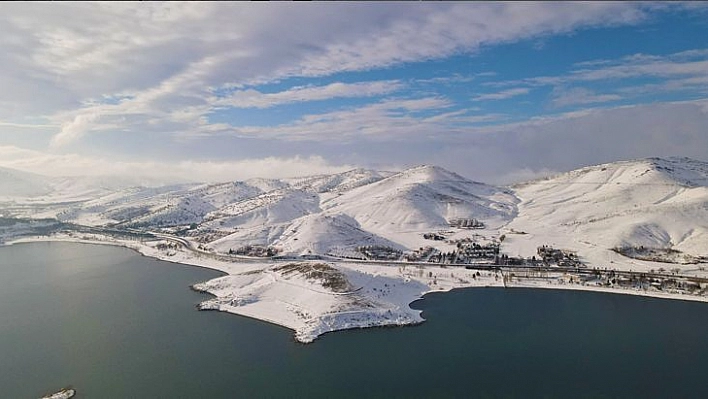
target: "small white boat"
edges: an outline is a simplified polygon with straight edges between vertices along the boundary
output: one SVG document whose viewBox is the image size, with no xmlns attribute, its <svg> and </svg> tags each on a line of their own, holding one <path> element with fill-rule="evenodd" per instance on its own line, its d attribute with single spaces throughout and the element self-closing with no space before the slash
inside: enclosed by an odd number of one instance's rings
<svg viewBox="0 0 708 399">
<path fill-rule="evenodd" d="M 68 399 L 73 397 L 76 393 L 75 389 L 69 388 L 65 388 L 63 389 L 50 395 L 44 396 L 39 399 Z"/>
</svg>

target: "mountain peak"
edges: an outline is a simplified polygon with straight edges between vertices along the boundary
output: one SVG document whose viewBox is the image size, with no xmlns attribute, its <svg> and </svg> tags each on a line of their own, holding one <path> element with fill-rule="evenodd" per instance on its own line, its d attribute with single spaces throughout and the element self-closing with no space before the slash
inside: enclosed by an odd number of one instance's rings
<svg viewBox="0 0 708 399">
<path fill-rule="evenodd" d="M 469 180 L 455 173 L 435 165 L 424 164 L 417 166 L 405 170 L 400 173 L 401 176 L 408 177 L 414 177 L 419 178 L 426 182 L 439 181 L 467 181 Z"/>
<path fill-rule="evenodd" d="M 708 186 L 708 162 L 701 161 L 686 157 L 670 157 L 666 158 L 650 158 L 648 159 L 654 169 L 680 184 L 691 186 Z"/>
<path fill-rule="evenodd" d="M 18 197 L 29 196 L 36 196 L 48 194 L 51 190 L 49 184 L 50 179 L 40 175 L 10 168 L 0 167 L 0 196 Z"/>
</svg>

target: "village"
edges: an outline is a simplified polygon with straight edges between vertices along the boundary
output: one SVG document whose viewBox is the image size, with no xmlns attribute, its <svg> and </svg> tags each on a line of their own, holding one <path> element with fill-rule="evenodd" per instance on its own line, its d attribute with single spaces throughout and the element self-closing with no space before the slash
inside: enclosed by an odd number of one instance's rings
<svg viewBox="0 0 708 399">
<path fill-rule="evenodd" d="M 384 261 L 421 262 L 449 265 L 483 265 L 535 267 L 540 266 L 549 266 L 580 268 L 584 266 L 575 252 L 544 245 L 537 248 L 537 254 L 528 258 L 510 256 L 501 252 L 501 243 L 506 239 L 504 235 L 491 239 L 478 234 L 458 239 L 448 239 L 446 234 L 453 233 L 446 231 L 422 233 L 424 239 L 456 246 L 454 250 L 445 252 L 437 248 L 433 244 L 407 252 L 381 245 L 360 246 L 355 249 L 363 260 Z M 455 220 L 453 224 L 458 225 L 459 220 Z"/>
</svg>

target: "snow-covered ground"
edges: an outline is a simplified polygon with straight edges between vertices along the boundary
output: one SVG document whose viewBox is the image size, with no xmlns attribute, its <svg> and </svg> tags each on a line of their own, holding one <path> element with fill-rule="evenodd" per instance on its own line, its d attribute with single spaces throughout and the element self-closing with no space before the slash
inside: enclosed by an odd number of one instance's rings
<svg viewBox="0 0 708 399">
<path fill-rule="evenodd" d="M 612 248 L 625 247 L 672 249 L 697 258 L 708 254 L 708 164 L 680 158 L 617 162 L 584 168 L 547 179 L 531 182 L 515 187 L 515 194 L 522 200 L 518 205 L 518 216 L 501 230 L 506 233 L 503 250 L 511 255 L 534 256 L 539 245 L 546 245 L 576 251 L 588 266 L 638 271 L 665 268 L 691 269 L 696 266 L 642 261 L 618 255 Z"/>
<path fill-rule="evenodd" d="M 40 399 L 69 399 L 75 396 L 76 391 L 75 390 L 70 388 L 66 388 L 59 391 L 50 395 L 44 396 Z"/>
</svg>

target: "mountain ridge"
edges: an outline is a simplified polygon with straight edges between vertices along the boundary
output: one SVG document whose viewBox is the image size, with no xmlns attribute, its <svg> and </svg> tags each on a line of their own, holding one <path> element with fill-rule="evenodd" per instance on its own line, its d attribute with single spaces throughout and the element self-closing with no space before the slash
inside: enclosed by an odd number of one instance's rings
<svg viewBox="0 0 708 399">
<path fill-rule="evenodd" d="M 219 252 L 250 245 L 276 248 L 288 253 L 338 252 L 350 254 L 357 244 L 372 243 L 402 250 L 414 250 L 427 244 L 421 237 L 424 233 L 449 229 L 455 220 L 466 220 L 488 234 L 516 231 L 528 232 L 525 237 L 511 237 L 503 246 L 513 254 L 532 256 L 539 245 L 553 244 L 592 254 L 623 246 L 644 246 L 665 248 L 702 256 L 708 246 L 708 162 L 679 157 L 659 158 L 654 157 L 593 165 L 508 187 L 499 187 L 471 180 L 438 166 L 420 165 L 398 172 L 379 172 L 360 168 L 334 174 L 282 179 L 253 179 L 220 183 L 185 184 L 159 188 L 135 187 L 124 189 L 106 187 L 81 194 L 92 198 L 77 204 L 57 206 L 41 214 L 80 224 L 134 227 L 170 232 L 188 229 L 191 237 L 199 238 L 204 246 Z M 1 169 L 9 178 L 42 183 L 45 178 Z"/>
</svg>

